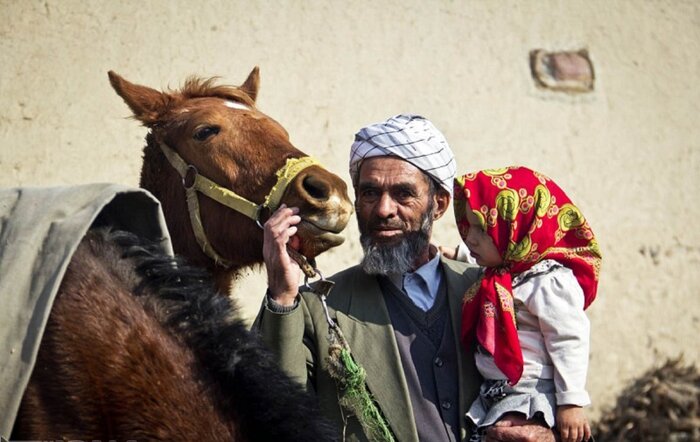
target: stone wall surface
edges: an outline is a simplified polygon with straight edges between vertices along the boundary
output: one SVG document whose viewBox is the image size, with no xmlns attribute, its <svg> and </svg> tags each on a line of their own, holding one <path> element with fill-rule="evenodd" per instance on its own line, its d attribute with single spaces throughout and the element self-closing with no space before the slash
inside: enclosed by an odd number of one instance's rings
<svg viewBox="0 0 700 442">
<path fill-rule="evenodd" d="M 624 0 L 398 1 L 155 1 L 0 0 L 0 186 L 60 185 L 107 181 L 137 186 L 145 129 L 129 118 L 129 110 L 108 84 L 107 71 L 111 69 L 134 82 L 158 88 L 179 86 L 188 75 L 221 76 L 224 83 L 240 84 L 254 65 L 261 67 L 262 84 L 257 105 L 288 128 L 293 142 L 347 180 L 348 148 L 358 127 L 404 111 L 428 116 L 445 134 L 457 156 L 459 172 L 515 164 L 528 165 L 554 178 L 586 214 L 604 250 L 604 263 L 598 299 L 588 311 L 592 324 L 592 350 L 589 380 L 594 416 L 610 405 L 625 382 L 666 358 L 684 354 L 687 361 L 699 363 L 700 305 L 700 230 L 694 225 L 700 217 L 700 2 L 675 0 Z M 595 70 L 594 92 L 571 95 L 536 88 L 529 71 L 528 54 L 532 49 L 573 50 L 587 48 Z M 346 244 L 319 258 L 320 267 L 328 274 L 357 262 L 360 254 L 356 224 L 351 223 Z M 265 274 L 255 270 L 244 275 L 235 291 L 248 316 L 254 315 L 265 288 Z M 451 215 L 437 222 L 435 237 L 440 244 L 455 245 L 458 239 Z"/>
</svg>

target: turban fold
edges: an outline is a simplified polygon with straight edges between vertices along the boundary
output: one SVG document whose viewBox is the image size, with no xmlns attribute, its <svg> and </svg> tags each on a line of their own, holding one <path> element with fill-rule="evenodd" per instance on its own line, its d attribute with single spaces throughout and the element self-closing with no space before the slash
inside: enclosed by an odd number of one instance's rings
<svg viewBox="0 0 700 442">
<path fill-rule="evenodd" d="M 355 140 L 351 148 L 349 169 L 353 184 L 357 184 L 361 164 L 364 159 L 379 156 L 395 156 L 408 162 L 432 178 L 451 195 L 453 191 L 453 181 L 456 170 L 456 166 L 454 156 L 443 134 L 428 120 L 421 116 L 406 114 L 399 114 L 385 121 L 373 124 L 363 128 L 355 134 Z"/>
</svg>

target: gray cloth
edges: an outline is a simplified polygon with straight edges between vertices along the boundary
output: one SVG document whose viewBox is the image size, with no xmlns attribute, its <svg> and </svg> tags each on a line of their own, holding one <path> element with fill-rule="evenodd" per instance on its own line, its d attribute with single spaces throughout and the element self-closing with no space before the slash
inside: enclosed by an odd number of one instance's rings
<svg viewBox="0 0 700 442">
<path fill-rule="evenodd" d="M 9 438 L 20 403 L 35 363 L 39 346 L 54 299 L 71 258 L 82 238 L 93 224 L 109 225 L 160 243 L 164 252 L 172 255 L 172 247 L 159 202 L 145 190 L 113 184 L 92 184 L 80 186 L 47 188 L 20 188 L 0 189 L 0 305 L 4 314 L 0 332 L 0 436 Z"/>
<path fill-rule="evenodd" d="M 491 398 L 489 392 L 494 383 L 501 382 L 486 380 L 480 388 L 480 395 L 474 402 L 466 415 L 480 428 L 491 426 L 499 420 L 507 412 L 520 412 L 528 419 L 538 418 L 544 421 L 550 428 L 554 427 L 556 406 L 554 383 L 552 379 L 521 379 L 515 386 L 505 385 L 502 398 Z"/>
</svg>

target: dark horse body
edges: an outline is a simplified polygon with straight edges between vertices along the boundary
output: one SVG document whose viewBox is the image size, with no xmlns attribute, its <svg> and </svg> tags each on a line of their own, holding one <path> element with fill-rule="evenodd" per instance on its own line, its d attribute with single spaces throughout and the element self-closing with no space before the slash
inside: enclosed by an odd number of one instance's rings
<svg viewBox="0 0 700 442">
<path fill-rule="evenodd" d="M 312 441 L 333 439 L 336 432 L 320 420 L 315 401 L 278 369 L 272 355 L 247 330 L 230 299 L 220 293 L 240 267 L 261 262 L 261 231 L 249 220 L 200 196 L 203 223 L 213 245 L 234 266 L 221 270 L 198 249 L 189 224 L 181 180 L 154 149 L 157 142 L 166 142 L 200 172 L 259 203 L 274 182 L 274 173 L 287 158 L 304 155 L 290 144 L 285 130 L 253 107 L 258 81 L 256 68 L 240 89 L 209 88 L 209 83 L 197 83 L 186 92 L 167 94 L 132 84 L 111 73 L 112 85 L 151 132 L 146 150 L 142 183 L 160 199 L 176 252 L 199 266 L 193 268 L 162 254 L 158 248 L 129 233 L 100 229 L 89 232 L 73 256 L 52 309 L 34 368 L 12 432 L 15 439 L 114 440 L 229 440 Z M 300 227 L 301 250 L 311 256 L 339 243 L 336 237 L 349 218 L 351 208 L 343 181 L 315 165 L 292 181 L 282 201 L 299 207 L 306 224 Z M 241 102 L 244 109 L 221 105 L 225 101 Z"/>
<path fill-rule="evenodd" d="M 313 401 L 277 369 L 273 358 L 234 316 L 235 311 L 229 299 L 217 293 L 208 274 L 199 268 L 186 266 L 160 253 L 158 249 L 125 232 L 98 230 L 88 233 L 71 261 L 52 311 L 38 356 L 35 370 L 23 401 L 12 439 L 33 439 L 40 438 L 105 440 L 327 440 L 333 436 L 318 418 Z"/>
</svg>

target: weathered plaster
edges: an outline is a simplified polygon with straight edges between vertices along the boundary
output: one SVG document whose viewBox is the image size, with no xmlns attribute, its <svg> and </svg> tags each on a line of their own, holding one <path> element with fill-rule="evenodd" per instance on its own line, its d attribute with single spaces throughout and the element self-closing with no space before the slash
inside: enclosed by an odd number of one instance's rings
<svg viewBox="0 0 700 442">
<path fill-rule="evenodd" d="M 109 86 L 106 73 L 111 68 L 132 81 L 156 87 L 178 86 L 189 74 L 221 75 L 226 82 L 239 84 L 255 64 L 261 66 L 262 82 L 258 106 L 286 126 L 293 141 L 347 180 L 346 160 L 354 132 L 361 126 L 403 111 L 424 114 L 443 130 L 458 157 L 459 171 L 521 163 L 552 175 L 586 214 L 599 238 L 605 257 L 599 298 L 589 310 L 593 331 L 590 382 L 594 414 L 611 402 L 623 383 L 666 357 L 684 353 L 688 361 L 699 362 L 700 307 L 700 240 L 698 195 L 700 190 L 700 4 L 693 1 L 514 0 L 508 1 L 237 1 L 152 1 L 0 0 L 0 186 L 51 185 L 105 181 L 136 185 L 145 130 L 127 118 L 130 112 Z M 549 51 L 588 49 L 596 73 L 595 92 L 574 96 L 537 89 L 530 76 L 527 54 L 538 47 Z M 349 242 L 319 259 L 327 274 L 356 262 L 360 253 L 355 224 L 348 229 Z M 254 314 L 264 289 L 264 275 L 254 273 L 236 290 L 249 315 Z M 458 238 L 450 217 L 437 223 L 436 241 L 455 245 Z"/>
</svg>

